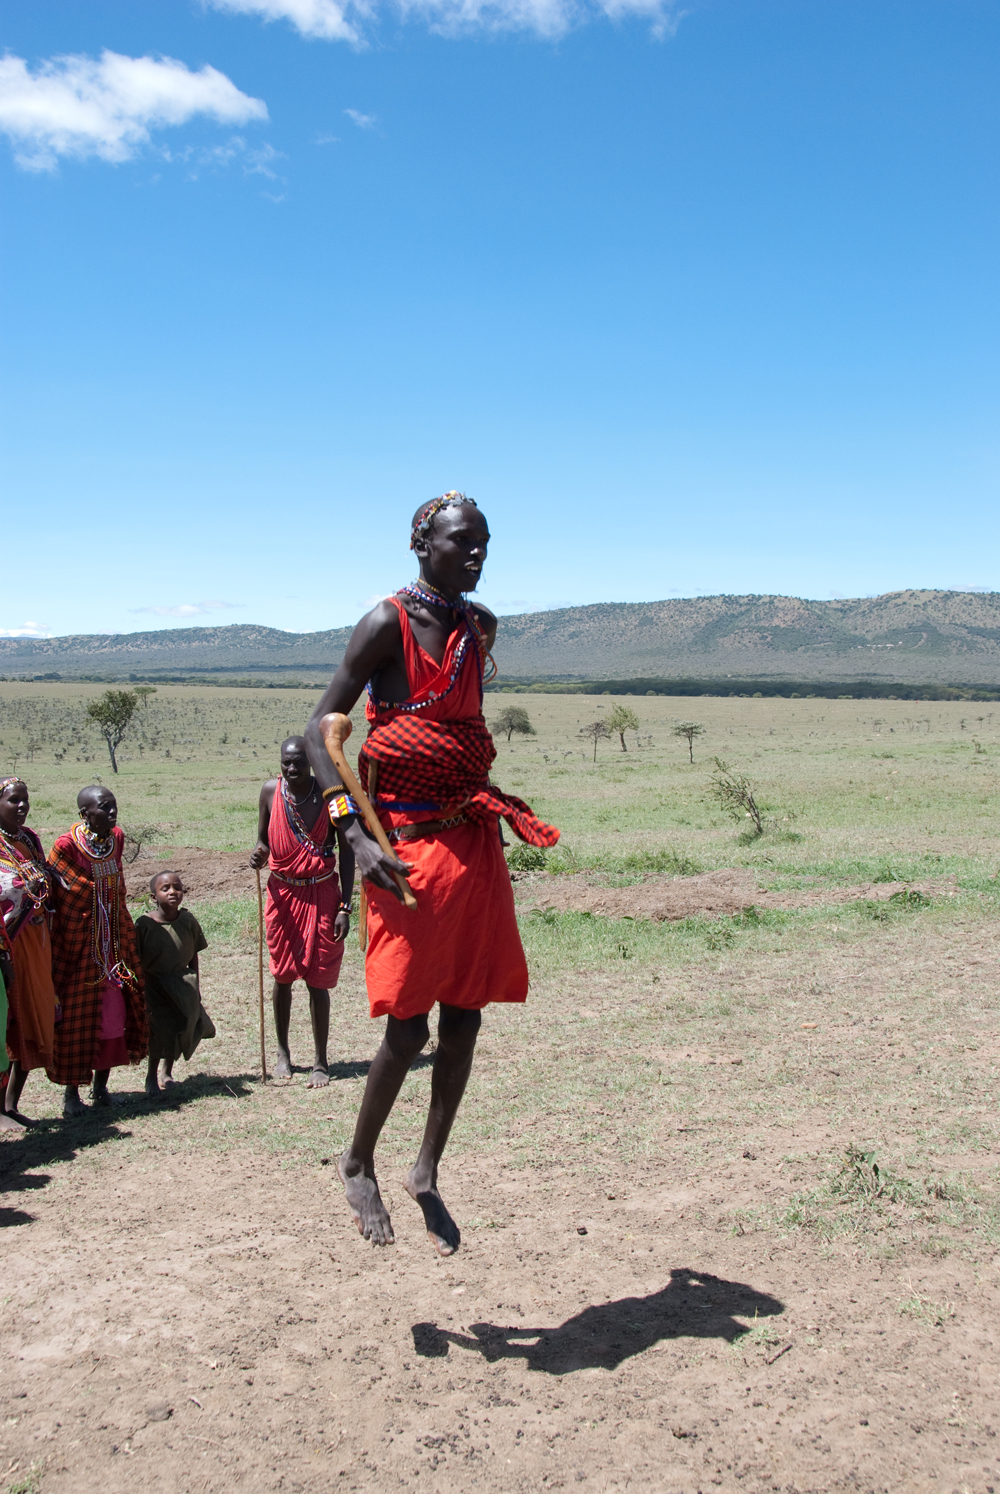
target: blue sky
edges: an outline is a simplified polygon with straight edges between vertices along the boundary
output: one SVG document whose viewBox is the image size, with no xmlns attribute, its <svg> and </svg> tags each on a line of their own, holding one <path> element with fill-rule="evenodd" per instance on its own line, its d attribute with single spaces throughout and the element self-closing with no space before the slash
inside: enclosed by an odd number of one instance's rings
<svg viewBox="0 0 1000 1494">
<path fill-rule="evenodd" d="M 476 495 L 496 536 L 480 595 L 499 611 L 730 591 L 855 596 L 912 586 L 998 588 L 997 88 L 1000 11 L 993 0 L 687 0 L 681 9 L 653 0 L 384 0 L 356 9 L 325 0 L 1 0 L 0 117 L 4 565 L 0 631 L 81 632 L 248 621 L 305 631 L 353 622 L 371 600 L 411 577 L 407 521 L 418 503 L 452 486 Z"/>
</svg>

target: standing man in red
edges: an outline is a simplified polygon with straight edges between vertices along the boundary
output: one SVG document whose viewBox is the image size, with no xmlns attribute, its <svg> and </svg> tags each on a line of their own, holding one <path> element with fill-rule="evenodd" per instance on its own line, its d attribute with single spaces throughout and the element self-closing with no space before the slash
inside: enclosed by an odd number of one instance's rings
<svg viewBox="0 0 1000 1494">
<path fill-rule="evenodd" d="M 420 579 L 377 605 L 356 627 L 339 669 L 306 728 L 309 757 L 337 825 L 353 849 L 368 895 L 366 975 L 372 1016 L 387 1016 L 385 1036 L 371 1067 L 352 1143 L 339 1161 L 349 1207 L 363 1237 L 381 1246 L 395 1239 L 375 1176 L 374 1149 L 410 1066 L 428 1040 L 428 1015 L 436 1001 L 440 1007 L 429 1112 L 422 1146 L 404 1185 L 422 1210 L 429 1237 L 441 1256 L 457 1251 L 461 1235 L 437 1191 L 438 1166 L 469 1077 L 483 1007 L 492 1002 L 524 1002 L 529 982 L 499 830 L 501 816 L 529 844 L 553 846 L 559 832 L 539 820 L 524 803 L 491 786 L 488 772 L 496 753 L 482 713 L 483 675 L 497 623 L 490 611 L 464 599 L 477 586 L 490 541 L 486 521 L 473 500 L 452 491 L 418 509 L 412 524 L 411 544 L 420 564 Z M 406 862 L 384 855 L 360 822 L 323 743 L 321 721 L 329 712 L 348 714 L 367 685 L 369 734 L 359 753 L 359 776 L 392 842 L 404 850 Z M 405 874 L 418 903 L 415 912 L 404 907 L 393 873 Z"/>
<path fill-rule="evenodd" d="M 339 881 L 336 858 L 338 839 L 310 767 L 303 737 L 290 737 L 281 746 L 281 776 L 264 784 L 260 794 L 258 842 L 249 860 L 256 870 L 269 862 L 270 872 L 267 887 L 266 924 L 271 973 L 274 979 L 272 999 L 278 1049 L 274 1078 L 292 1078 L 289 1030 L 293 981 L 298 979 L 307 983 L 315 1051 L 309 1087 L 320 1088 L 329 1085 L 327 1050 L 330 1012 L 329 989 L 337 984 L 349 922 L 354 875 L 353 853 L 341 835 Z"/>
<path fill-rule="evenodd" d="M 85 1112 L 78 1085 L 92 1082 L 93 1105 L 109 1106 L 108 1079 L 111 1068 L 136 1063 L 146 1056 L 148 1035 L 144 993 L 134 925 L 126 905 L 126 891 L 122 867 L 123 833 L 117 825 L 117 803 L 113 792 L 97 784 L 81 790 L 77 801 L 81 820 L 55 842 L 48 859 L 54 903 L 52 979 L 63 1014 L 55 1027 L 52 1063 L 47 1070 L 50 1081 L 65 1086 L 64 1115 L 68 1118 Z"/>
</svg>

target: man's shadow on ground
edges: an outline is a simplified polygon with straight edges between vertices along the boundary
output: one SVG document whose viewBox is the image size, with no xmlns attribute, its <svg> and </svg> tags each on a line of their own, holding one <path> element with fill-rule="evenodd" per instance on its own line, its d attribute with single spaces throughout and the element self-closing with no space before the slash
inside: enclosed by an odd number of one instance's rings
<svg viewBox="0 0 1000 1494">
<path fill-rule="evenodd" d="M 197 1075 L 173 1085 L 162 1103 L 150 1101 L 142 1091 L 118 1093 L 115 1097 L 118 1102 L 106 1107 L 88 1107 L 83 1115 L 71 1118 L 46 1118 L 37 1121 L 20 1136 L 0 1143 L 0 1192 L 7 1194 L 40 1190 L 51 1182 L 51 1175 L 35 1170 L 57 1163 L 73 1161 L 80 1153 L 109 1141 L 128 1139 L 134 1134 L 121 1123 L 182 1107 L 210 1095 L 227 1094 L 237 1099 L 250 1095 L 252 1075 L 228 1077 Z M 32 1222 L 35 1216 L 19 1208 L 0 1207 L 0 1229 Z"/>
<path fill-rule="evenodd" d="M 371 1067 L 371 1060 L 342 1061 L 328 1063 L 328 1072 L 331 1083 L 353 1078 L 366 1077 Z M 410 1066 L 411 1070 L 432 1067 L 435 1059 L 435 1050 L 428 1053 L 419 1053 Z M 298 1067 L 293 1065 L 293 1072 L 310 1072 L 309 1066 Z"/>
<path fill-rule="evenodd" d="M 645 1297 L 629 1297 L 587 1308 L 556 1328 L 520 1328 L 481 1323 L 470 1325 L 471 1336 L 437 1328 L 435 1323 L 418 1323 L 411 1327 L 416 1354 L 430 1358 L 447 1356 L 450 1345 L 479 1352 L 489 1362 L 522 1357 L 530 1370 L 560 1375 L 588 1368 L 612 1369 L 664 1339 L 686 1337 L 723 1339 L 731 1345 L 750 1330 L 736 1318 L 770 1317 L 784 1313 L 784 1303 L 745 1284 L 728 1281 L 709 1274 L 682 1268 L 672 1270 L 668 1286 Z"/>
</svg>

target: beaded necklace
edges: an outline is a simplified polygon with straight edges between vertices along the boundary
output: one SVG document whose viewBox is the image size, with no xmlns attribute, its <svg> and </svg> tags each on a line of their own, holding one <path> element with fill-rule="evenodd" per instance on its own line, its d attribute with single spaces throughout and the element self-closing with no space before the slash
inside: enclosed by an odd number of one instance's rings
<svg viewBox="0 0 1000 1494">
<path fill-rule="evenodd" d="M 44 864 L 40 859 L 40 849 L 30 831 L 26 835 L 21 828 L 15 832 L 8 832 L 0 828 L 0 865 L 16 874 L 24 887 L 25 895 L 37 912 L 46 905 L 49 894 L 49 883 Z M 19 844 L 27 854 L 19 853 L 14 846 Z"/>
<path fill-rule="evenodd" d="M 452 602 L 430 583 L 421 578 L 400 588 L 396 594 L 405 594 L 426 605 L 456 612 L 462 617 L 477 646 L 485 684 L 496 677 L 497 667 L 485 644 L 485 637 L 479 623 L 475 610 L 464 594 L 456 601 Z"/>
<path fill-rule="evenodd" d="M 333 858 L 337 849 L 329 839 L 320 844 L 312 836 L 298 812 L 295 799 L 291 793 L 284 778 L 280 778 L 280 787 L 288 823 L 294 837 L 299 843 L 305 845 L 325 859 Z M 328 822 L 328 818 L 324 812 L 320 819 Z"/>
<path fill-rule="evenodd" d="M 115 981 L 122 985 L 137 985 L 137 978 L 121 957 L 120 944 L 121 889 L 122 879 L 115 850 L 114 833 L 103 839 L 99 838 L 84 821 L 72 826 L 70 833 L 73 843 L 89 858 L 93 891 L 92 914 L 92 956 L 102 979 Z"/>
</svg>

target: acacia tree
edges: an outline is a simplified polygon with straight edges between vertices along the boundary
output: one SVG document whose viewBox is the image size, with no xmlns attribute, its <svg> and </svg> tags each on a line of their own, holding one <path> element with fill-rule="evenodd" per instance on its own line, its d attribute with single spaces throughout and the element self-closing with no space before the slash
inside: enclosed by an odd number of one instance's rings
<svg viewBox="0 0 1000 1494">
<path fill-rule="evenodd" d="M 118 691 L 109 689 L 99 698 L 88 703 L 86 712 L 98 725 L 107 742 L 113 772 L 118 773 L 116 750 L 123 739 L 134 714 L 138 701 L 137 693 L 129 691 Z"/>
<path fill-rule="evenodd" d="M 686 739 L 689 749 L 689 760 L 693 765 L 693 742 L 696 737 L 702 735 L 705 730 L 703 725 L 697 722 L 685 721 L 677 724 L 672 728 L 672 735 Z"/>
<path fill-rule="evenodd" d="M 593 759 L 596 763 L 597 748 L 600 741 L 612 739 L 612 732 L 607 722 L 603 720 L 597 720 L 581 728 L 580 733 L 593 741 L 594 747 Z"/>
<path fill-rule="evenodd" d="M 136 685 L 132 693 L 139 697 L 144 708 L 148 705 L 148 698 L 153 694 L 157 693 L 157 687 L 146 684 L 144 685 Z"/>
<path fill-rule="evenodd" d="M 525 709 L 517 706 L 509 706 L 504 708 L 492 724 L 493 730 L 497 732 L 506 733 L 509 743 L 513 733 L 533 736 L 536 732 Z"/>
<path fill-rule="evenodd" d="M 627 751 L 624 732 L 628 729 L 638 730 L 640 722 L 637 714 L 630 708 L 622 704 L 616 704 L 607 719 L 607 725 L 610 733 L 616 733 L 619 737 L 622 751 Z"/>
</svg>

